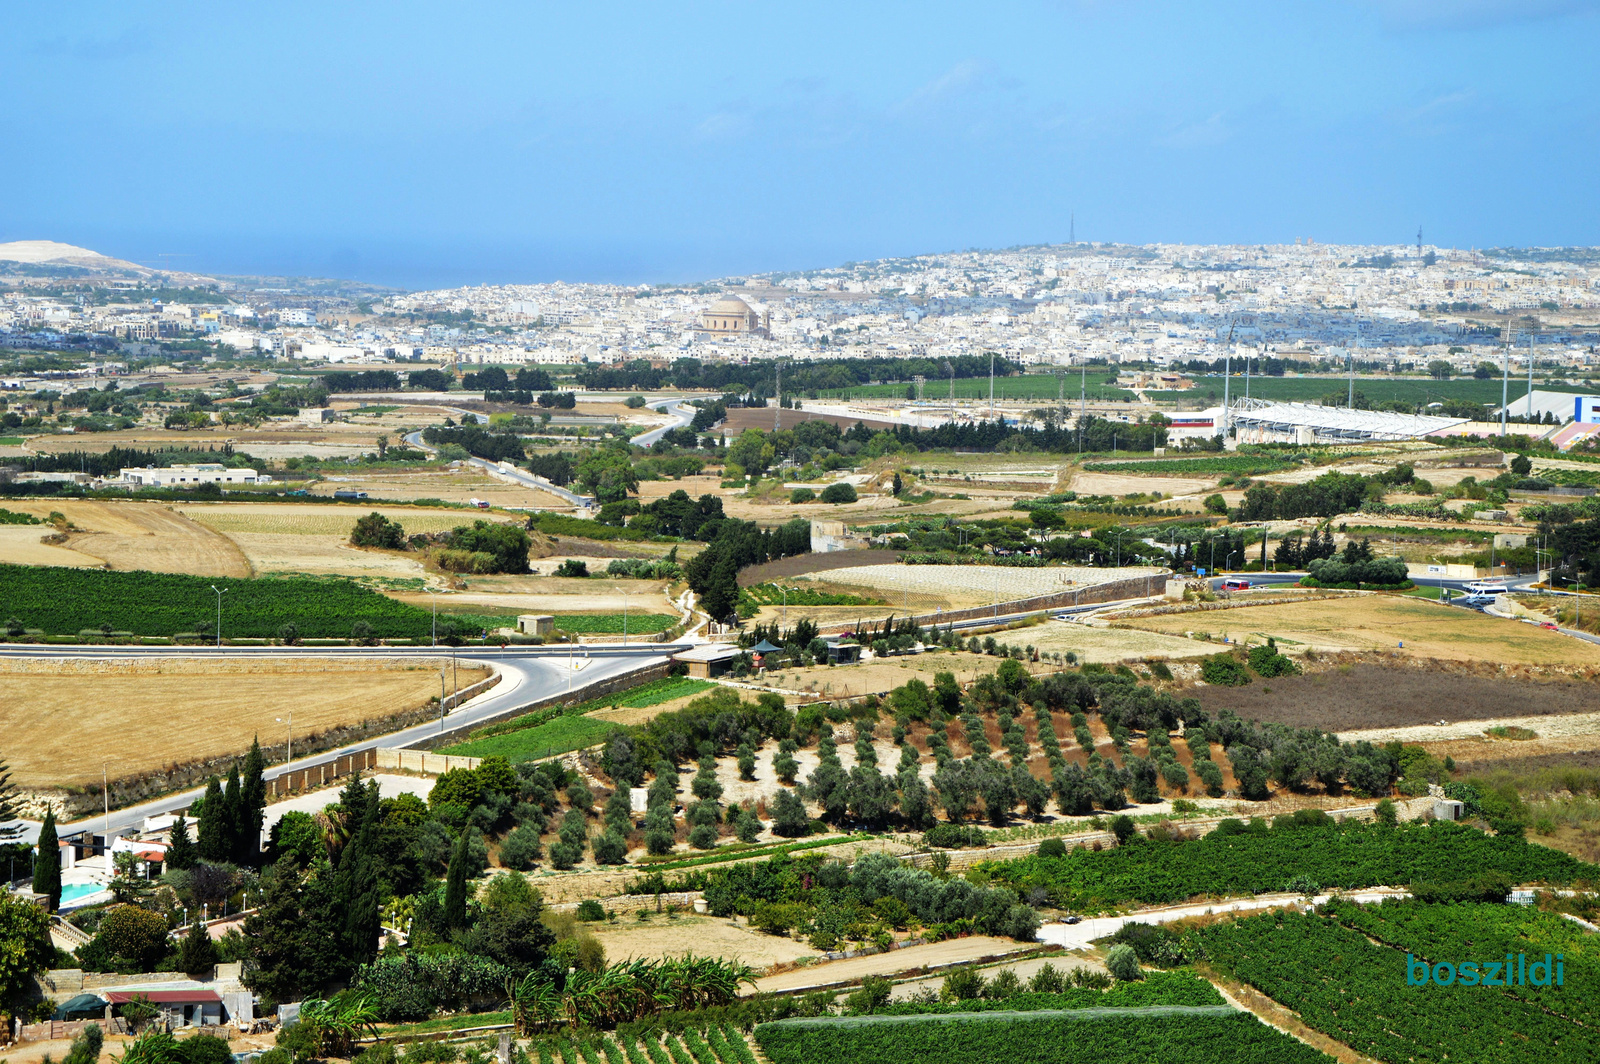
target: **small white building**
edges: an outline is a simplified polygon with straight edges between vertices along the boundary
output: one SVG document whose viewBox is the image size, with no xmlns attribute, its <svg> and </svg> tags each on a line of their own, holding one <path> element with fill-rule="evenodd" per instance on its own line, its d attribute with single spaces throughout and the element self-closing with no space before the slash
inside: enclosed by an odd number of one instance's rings
<svg viewBox="0 0 1600 1064">
<path fill-rule="evenodd" d="M 208 483 L 223 485 L 270 484 L 273 479 L 252 469 L 231 468 L 218 463 L 195 464 L 166 467 L 123 468 L 120 475 L 120 483 L 143 487 L 168 487 L 189 488 Z"/>
</svg>

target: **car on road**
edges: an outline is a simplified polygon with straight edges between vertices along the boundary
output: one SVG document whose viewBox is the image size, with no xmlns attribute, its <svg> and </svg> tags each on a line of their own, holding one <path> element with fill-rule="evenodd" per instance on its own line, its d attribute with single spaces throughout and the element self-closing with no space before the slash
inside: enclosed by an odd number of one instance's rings
<svg viewBox="0 0 1600 1064">
<path fill-rule="evenodd" d="M 1558 626 L 1554 623 L 1546 621 L 1539 624 L 1542 629 L 1553 631 L 1559 631 Z"/>
<path fill-rule="evenodd" d="M 1225 579 L 1222 583 L 1222 588 L 1229 591 L 1242 590 L 1247 590 L 1251 588 L 1252 584 L 1250 580 L 1240 577 L 1232 577 Z"/>
</svg>

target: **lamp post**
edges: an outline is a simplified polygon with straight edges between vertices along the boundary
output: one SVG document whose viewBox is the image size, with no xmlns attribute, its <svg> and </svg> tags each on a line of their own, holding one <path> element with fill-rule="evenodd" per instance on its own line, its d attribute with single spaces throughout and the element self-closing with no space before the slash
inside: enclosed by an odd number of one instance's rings
<svg viewBox="0 0 1600 1064">
<path fill-rule="evenodd" d="M 222 595 L 229 589 L 225 588 L 219 590 L 212 584 L 210 588 L 217 596 L 216 646 L 220 649 L 221 643 L 221 607 Z"/>
<path fill-rule="evenodd" d="M 282 723 L 286 723 L 286 764 L 292 760 L 292 712 L 288 712 L 287 721 L 283 718 L 275 718 L 275 722 Z"/>
<path fill-rule="evenodd" d="M 430 595 L 432 604 L 432 627 L 431 642 L 433 646 L 437 647 L 437 592 L 430 588 L 425 587 L 424 590 Z"/>
</svg>

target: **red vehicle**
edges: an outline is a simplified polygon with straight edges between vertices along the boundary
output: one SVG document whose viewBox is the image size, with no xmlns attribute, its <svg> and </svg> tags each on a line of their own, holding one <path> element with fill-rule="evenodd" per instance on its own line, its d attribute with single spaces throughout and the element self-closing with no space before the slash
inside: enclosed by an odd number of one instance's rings
<svg viewBox="0 0 1600 1064">
<path fill-rule="evenodd" d="M 1539 626 L 1543 629 L 1554 631 L 1559 631 L 1558 626 L 1551 622 L 1541 622 Z"/>
<path fill-rule="evenodd" d="M 1248 579 L 1240 577 L 1231 577 L 1224 580 L 1222 584 L 1223 589 L 1230 591 L 1247 590 L 1251 588 L 1252 584 Z"/>
</svg>

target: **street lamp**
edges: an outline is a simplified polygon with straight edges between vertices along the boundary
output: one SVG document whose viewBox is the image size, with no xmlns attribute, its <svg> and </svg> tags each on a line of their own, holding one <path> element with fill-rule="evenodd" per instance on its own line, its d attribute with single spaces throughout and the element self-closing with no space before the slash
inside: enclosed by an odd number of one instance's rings
<svg viewBox="0 0 1600 1064">
<path fill-rule="evenodd" d="M 432 608 L 432 636 L 431 641 L 433 646 L 437 647 L 437 592 L 430 588 L 425 587 L 424 590 L 431 596 Z"/>
<path fill-rule="evenodd" d="M 289 712 L 286 720 L 283 718 L 275 718 L 275 722 L 282 723 L 286 723 L 287 731 L 286 756 L 286 764 L 292 760 L 292 712 Z"/>
<path fill-rule="evenodd" d="M 221 606 L 222 596 L 228 589 L 218 589 L 212 584 L 210 588 L 217 596 L 216 646 L 220 649 L 221 643 Z"/>
</svg>

